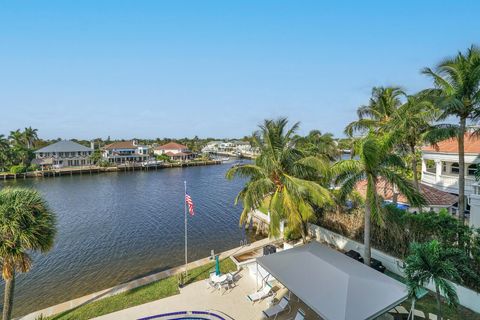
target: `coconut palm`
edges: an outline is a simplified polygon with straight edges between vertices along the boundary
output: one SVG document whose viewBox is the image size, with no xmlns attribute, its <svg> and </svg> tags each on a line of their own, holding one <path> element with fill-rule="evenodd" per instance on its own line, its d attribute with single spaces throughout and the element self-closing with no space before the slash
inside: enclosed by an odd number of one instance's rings
<svg viewBox="0 0 480 320">
<path fill-rule="evenodd" d="M 307 136 L 303 137 L 296 137 L 296 147 L 300 149 L 307 155 L 315 156 L 324 158 L 331 161 L 337 160 L 340 154 L 337 143 L 334 139 L 331 133 L 322 134 L 320 130 L 311 130 Z"/>
<path fill-rule="evenodd" d="M 459 153 L 459 201 L 458 205 L 460 218 L 464 220 L 465 202 L 465 168 L 464 145 L 464 136 L 466 132 L 467 121 L 470 119 L 478 119 L 480 116 L 480 49 L 472 45 L 465 54 L 460 52 L 454 57 L 445 59 L 436 66 L 435 70 L 428 68 L 423 69 L 422 72 L 433 79 L 435 88 L 425 91 L 431 95 L 441 111 L 441 114 L 438 120 L 442 121 L 452 116 L 456 117 L 459 121 L 457 125 L 451 124 L 445 124 L 437 125 L 435 129 L 427 136 L 429 141 L 433 143 L 450 138 L 457 138 Z"/>
<path fill-rule="evenodd" d="M 382 179 L 394 186 L 403 194 L 405 195 L 412 206 L 421 206 L 424 202 L 422 197 L 411 183 L 404 177 L 399 172 L 405 169 L 405 164 L 401 157 L 393 153 L 392 149 L 395 143 L 392 135 L 381 136 L 371 133 L 362 140 L 357 155 L 359 160 L 343 160 L 338 162 L 333 166 L 332 171 L 335 176 L 335 183 L 340 186 L 341 195 L 345 198 L 354 190 L 358 183 L 365 181 L 367 185 L 365 204 L 364 239 L 364 260 L 366 264 L 370 265 L 371 253 L 370 237 L 371 229 L 371 222 L 372 218 L 379 224 L 382 220 L 382 212 L 384 208 L 381 197 L 377 193 L 377 182 Z"/>
<path fill-rule="evenodd" d="M 359 119 L 347 125 L 345 132 L 349 137 L 353 136 L 354 132 L 367 132 L 371 129 L 378 131 L 389 121 L 401 104 L 401 97 L 405 95 L 401 88 L 397 87 L 374 87 L 372 90 L 372 95 L 369 104 L 358 108 L 357 113 Z"/>
<path fill-rule="evenodd" d="M 295 147 L 296 143 L 294 135 L 299 126 L 297 122 L 287 131 L 287 119 L 282 118 L 277 120 L 265 120 L 253 137 L 254 143 L 260 150 L 260 154 L 253 164 L 246 164 L 233 167 L 227 171 L 226 178 L 231 180 L 235 177 L 241 177 L 249 179 L 236 198 L 235 203 L 242 202 L 243 206 L 243 211 L 240 218 L 240 224 L 246 223 L 249 215 L 253 210 L 266 207 L 270 215 L 270 224 L 269 231 L 271 237 L 279 234 L 281 220 L 286 220 L 290 230 L 300 231 L 304 242 L 306 241 L 307 231 L 307 223 L 314 215 L 314 206 L 323 206 L 331 203 L 331 198 L 328 190 L 318 182 L 326 176 L 328 164 L 316 157 L 311 156 L 307 157 L 300 150 Z"/>
<path fill-rule="evenodd" d="M 458 249 L 450 248 L 443 248 L 437 240 L 432 240 L 431 242 L 425 243 L 412 243 L 410 249 L 410 254 L 405 261 L 406 265 L 405 271 L 408 287 L 410 292 L 410 296 L 416 298 L 416 292 L 420 288 L 427 285 L 432 281 L 435 287 L 435 293 L 437 304 L 438 319 L 442 319 L 441 297 L 443 295 L 448 305 L 454 306 L 458 306 L 458 299 L 455 288 L 449 280 L 452 280 L 460 283 L 461 279 L 455 259 L 462 254 Z"/>
<path fill-rule="evenodd" d="M 10 147 L 8 139 L 2 134 L 0 134 L 0 171 L 4 170 L 7 166 L 7 164 L 9 161 L 10 151 Z"/>
<path fill-rule="evenodd" d="M 397 138 L 401 149 L 405 148 L 411 157 L 411 168 L 413 176 L 413 183 L 417 190 L 419 190 L 419 181 L 417 165 L 417 149 L 423 142 L 423 138 L 432 128 L 431 124 L 438 116 L 437 110 L 432 102 L 421 95 L 413 95 L 407 97 L 407 101 L 397 109 L 389 122 L 384 127 L 385 130 L 393 133 Z"/>
<path fill-rule="evenodd" d="M 38 251 L 45 252 L 52 248 L 56 231 L 55 226 L 55 217 L 48 207 L 46 203 L 39 193 L 31 189 L 19 188 L 6 188 L 0 191 L 0 264 L 2 272 L 2 276 L 5 282 L 5 289 L 3 309 L 3 320 L 10 320 L 12 311 L 15 281 L 15 276 L 17 272 L 28 272 L 31 266 L 32 262 L 29 254 L 33 251 Z"/>
<path fill-rule="evenodd" d="M 35 143 L 38 139 L 38 129 L 34 129 L 31 127 L 27 127 L 29 128 L 25 128 L 24 133 L 23 131 L 24 139 L 27 143 L 27 147 L 28 149 L 33 148 L 33 147 Z"/>
</svg>

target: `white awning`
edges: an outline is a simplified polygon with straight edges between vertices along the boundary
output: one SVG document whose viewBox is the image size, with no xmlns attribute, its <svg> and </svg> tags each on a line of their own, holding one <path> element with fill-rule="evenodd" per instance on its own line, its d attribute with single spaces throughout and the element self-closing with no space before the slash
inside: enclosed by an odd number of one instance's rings
<svg viewBox="0 0 480 320">
<path fill-rule="evenodd" d="M 405 285 L 339 252 L 317 242 L 313 242 L 306 245 L 257 258 L 257 262 L 275 278 L 325 320 L 348 320 L 373 319 L 387 312 L 407 298 L 407 289 Z"/>
</svg>

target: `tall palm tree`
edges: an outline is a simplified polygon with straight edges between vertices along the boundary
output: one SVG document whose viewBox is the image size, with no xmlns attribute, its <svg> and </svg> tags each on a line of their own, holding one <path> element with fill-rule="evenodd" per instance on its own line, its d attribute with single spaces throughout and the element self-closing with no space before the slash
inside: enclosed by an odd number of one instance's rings
<svg viewBox="0 0 480 320">
<path fill-rule="evenodd" d="M 381 179 L 397 187 L 407 198 L 412 206 L 421 206 L 424 202 L 422 197 L 411 183 L 398 172 L 405 169 L 405 164 L 401 157 L 391 151 L 395 142 L 392 135 L 388 135 L 380 137 L 372 133 L 363 139 L 358 151 L 359 160 L 343 160 L 338 162 L 333 166 L 332 171 L 335 176 L 335 183 L 340 186 L 340 190 L 342 197 L 348 196 L 361 181 L 366 181 L 367 187 L 365 203 L 364 240 L 364 260 L 367 265 L 370 265 L 371 253 L 370 235 L 371 233 L 371 222 L 372 218 L 380 224 L 382 212 L 384 208 L 381 197 L 377 194 L 377 183 Z"/>
<path fill-rule="evenodd" d="M 23 133 L 22 133 L 20 129 L 18 129 L 14 131 L 10 131 L 9 138 L 12 145 L 17 146 L 25 146 L 26 144 L 25 137 Z"/>
<path fill-rule="evenodd" d="M 32 251 L 37 251 L 46 252 L 52 248 L 56 231 L 55 224 L 55 217 L 44 200 L 38 192 L 31 189 L 19 188 L 6 188 L 0 191 L 0 264 L 2 272 L 2 276 L 5 282 L 5 289 L 3 309 L 3 320 L 10 320 L 12 311 L 15 281 L 15 274 L 18 272 L 28 272 L 31 266 L 32 261 L 29 255 Z"/>
<path fill-rule="evenodd" d="M 38 129 L 33 129 L 31 126 L 27 128 L 26 127 L 23 133 L 24 134 L 24 138 L 27 143 L 27 148 L 29 149 L 33 148 L 33 147 L 35 143 L 38 139 Z"/>
<path fill-rule="evenodd" d="M 435 239 L 427 243 L 412 243 L 410 249 L 410 254 L 405 261 L 406 265 L 405 272 L 410 295 L 416 297 L 415 291 L 419 288 L 428 285 L 432 280 L 435 286 L 435 290 L 437 305 L 437 311 L 440 320 L 442 319 L 441 296 L 443 295 L 447 303 L 452 306 L 458 305 L 458 299 L 455 288 L 449 280 L 457 281 L 460 284 L 461 278 L 455 259 L 462 253 L 458 249 L 452 248 L 442 248 L 441 244 Z"/>
<path fill-rule="evenodd" d="M 411 157 L 411 170 L 412 170 L 414 186 L 419 190 L 419 181 L 417 165 L 417 149 L 423 142 L 423 138 L 429 131 L 432 127 L 431 123 L 438 117 L 438 111 L 430 100 L 421 95 L 413 95 L 407 97 L 407 101 L 397 109 L 389 122 L 384 126 L 385 130 L 394 134 L 398 139 L 401 149 L 405 148 Z"/>
<path fill-rule="evenodd" d="M 302 150 L 305 154 L 324 158 L 327 160 L 333 161 L 337 160 L 340 154 L 337 143 L 334 139 L 332 133 L 327 133 L 323 134 L 318 130 L 311 130 L 306 137 L 296 137 L 296 147 Z"/>
<path fill-rule="evenodd" d="M 286 220 L 290 229 L 301 231 L 304 243 L 307 236 L 307 223 L 314 215 L 314 206 L 323 206 L 332 202 L 328 189 L 317 182 L 326 176 L 328 164 L 316 157 L 311 156 L 307 157 L 300 150 L 295 147 L 296 143 L 294 135 L 299 126 L 297 122 L 287 131 L 287 119 L 282 118 L 277 120 L 265 120 L 258 131 L 253 135 L 254 145 L 260 149 L 260 154 L 253 164 L 246 164 L 233 167 L 226 172 L 226 179 L 232 179 L 237 176 L 249 179 L 245 186 L 236 197 L 235 203 L 242 202 L 243 206 L 243 211 L 240 218 L 240 224 L 245 223 L 251 211 L 263 207 L 267 207 L 270 215 L 270 236 L 278 236 L 281 220 Z"/>
<path fill-rule="evenodd" d="M 9 162 L 10 151 L 10 147 L 8 139 L 2 134 L 0 134 L 0 171 L 2 171 L 7 167 L 7 163 Z"/>
<path fill-rule="evenodd" d="M 438 120 L 441 121 L 452 116 L 456 117 L 459 121 L 457 125 L 451 124 L 445 124 L 439 125 L 428 135 L 428 139 L 433 143 L 450 138 L 457 138 L 459 153 L 459 216 L 463 221 L 465 208 L 465 171 L 464 138 L 466 131 L 467 121 L 470 119 L 478 119 L 480 116 L 480 48 L 471 46 L 465 54 L 460 52 L 454 57 L 447 58 L 439 63 L 434 70 L 427 68 L 423 69 L 422 73 L 432 78 L 435 86 L 435 88 L 425 91 L 431 95 L 441 111 L 441 114 Z"/>
<path fill-rule="evenodd" d="M 358 108 L 357 113 L 359 119 L 347 125 L 344 132 L 349 136 L 353 136 L 354 132 L 367 132 L 371 129 L 377 131 L 387 123 L 395 113 L 402 103 L 401 99 L 405 94 L 401 88 L 397 87 L 374 87 L 372 90 L 372 95 L 368 105 L 362 106 Z"/>
</svg>

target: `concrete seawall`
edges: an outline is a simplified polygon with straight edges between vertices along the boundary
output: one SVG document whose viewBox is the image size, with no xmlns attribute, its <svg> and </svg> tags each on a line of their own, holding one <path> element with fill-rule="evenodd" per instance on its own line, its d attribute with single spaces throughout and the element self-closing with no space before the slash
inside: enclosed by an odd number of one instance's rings
<svg viewBox="0 0 480 320">
<path fill-rule="evenodd" d="M 125 283 L 106 289 L 49 307 L 20 317 L 15 319 L 22 320 L 34 320 L 41 315 L 47 317 L 64 312 L 88 303 L 96 301 L 151 283 L 180 273 L 184 271 L 184 265 L 147 276 Z M 240 253 L 265 246 L 265 245 L 275 241 L 267 238 L 255 242 L 246 246 L 242 246 L 220 253 L 220 259 L 227 258 L 236 254 Z M 209 257 L 188 263 L 188 269 L 191 269 L 208 264 L 213 261 Z"/>
</svg>

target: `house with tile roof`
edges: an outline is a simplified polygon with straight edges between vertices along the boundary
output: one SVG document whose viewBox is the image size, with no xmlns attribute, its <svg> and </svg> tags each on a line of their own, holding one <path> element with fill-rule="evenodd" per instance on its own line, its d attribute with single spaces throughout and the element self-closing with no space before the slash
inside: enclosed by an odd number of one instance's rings
<svg viewBox="0 0 480 320">
<path fill-rule="evenodd" d="M 446 209 L 450 212 L 453 213 L 458 200 L 458 196 L 435 188 L 422 183 L 419 183 L 419 191 L 423 196 L 426 202 L 421 211 L 430 211 L 439 212 L 442 208 Z M 405 196 L 397 191 L 392 185 L 383 179 L 379 179 L 376 186 L 377 188 L 377 194 L 382 197 L 385 202 L 393 202 L 395 196 L 398 204 L 412 212 L 418 211 L 420 208 L 412 207 Z M 367 191 L 367 180 L 362 180 L 356 186 L 356 190 L 365 200 Z"/>
<path fill-rule="evenodd" d="M 53 167 L 53 168 L 74 167 L 91 165 L 92 163 L 90 158 L 93 152 L 93 148 L 89 148 L 71 140 L 61 140 L 35 151 L 35 159 L 33 159 L 32 164 L 38 165 L 42 170 Z"/>
<path fill-rule="evenodd" d="M 176 161 L 187 161 L 193 159 L 195 155 L 187 146 L 175 142 L 171 142 L 154 148 L 154 155 L 164 155 L 169 156 L 171 160 Z"/>
<path fill-rule="evenodd" d="M 147 161 L 150 159 L 149 150 L 149 146 L 140 145 L 137 140 L 130 140 L 128 141 L 120 141 L 112 143 L 102 148 L 102 155 L 103 159 L 116 164 L 120 164 L 139 163 Z"/>
<path fill-rule="evenodd" d="M 421 179 L 422 183 L 435 188 L 441 190 L 451 193 L 458 194 L 458 178 L 460 174 L 465 174 L 465 191 L 466 197 L 474 192 L 473 186 L 475 182 L 475 173 L 477 165 L 480 161 L 480 138 L 468 132 L 465 136 L 465 172 L 459 173 L 459 160 L 458 143 L 456 138 L 442 141 L 432 146 L 424 146 L 422 149 L 422 174 Z"/>
</svg>

